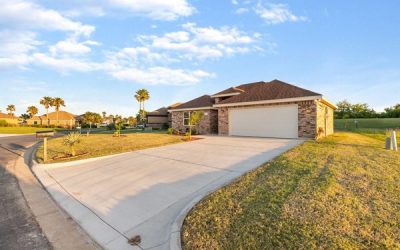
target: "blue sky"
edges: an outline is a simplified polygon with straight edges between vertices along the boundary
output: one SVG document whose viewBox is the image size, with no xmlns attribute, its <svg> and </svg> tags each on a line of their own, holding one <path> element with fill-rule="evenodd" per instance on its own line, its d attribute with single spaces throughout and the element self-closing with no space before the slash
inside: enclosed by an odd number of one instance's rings
<svg viewBox="0 0 400 250">
<path fill-rule="evenodd" d="M 379 111 L 400 101 L 400 27 L 400 4 L 397 0 L 387 1 L 318 1 L 206 0 L 202 1 L 178 0 L 161 1 L 153 0 L 0 0 L 0 109 L 4 112 L 8 104 L 16 104 L 18 114 L 25 112 L 27 105 L 39 106 L 39 99 L 45 95 L 62 97 L 66 102 L 66 110 L 78 114 L 88 111 L 116 113 L 128 116 L 137 113 L 138 105 L 132 96 L 138 88 L 148 88 L 151 98 L 146 104 L 146 109 L 151 110 L 177 102 L 184 102 L 201 95 L 215 93 L 228 87 L 255 81 L 279 79 L 321 93 L 333 102 L 347 99 L 352 102 L 366 102 Z"/>
</svg>

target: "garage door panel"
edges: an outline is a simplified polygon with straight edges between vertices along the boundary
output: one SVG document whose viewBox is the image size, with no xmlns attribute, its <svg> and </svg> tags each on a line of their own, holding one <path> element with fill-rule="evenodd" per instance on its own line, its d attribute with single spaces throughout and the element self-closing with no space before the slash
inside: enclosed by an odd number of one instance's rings
<svg viewBox="0 0 400 250">
<path fill-rule="evenodd" d="M 275 106 L 251 108 L 245 108 L 229 109 L 229 127 L 230 135 L 243 136 L 271 137 L 284 138 L 298 138 L 298 109 L 297 105 L 286 105 L 284 106 Z"/>
</svg>

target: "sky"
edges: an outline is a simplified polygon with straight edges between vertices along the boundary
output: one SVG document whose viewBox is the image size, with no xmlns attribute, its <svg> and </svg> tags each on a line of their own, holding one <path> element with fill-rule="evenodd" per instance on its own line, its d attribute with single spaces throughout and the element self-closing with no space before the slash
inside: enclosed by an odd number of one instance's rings
<svg viewBox="0 0 400 250">
<path fill-rule="evenodd" d="M 354 102 L 365 102 L 378 111 L 400 102 L 400 4 L 398 0 L 375 1 L 281 0 L 112 0 L 0 0 L 0 108 L 4 113 L 8 104 L 15 104 L 17 114 L 25 113 L 28 106 L 35 105 L 44 113 L 38 101 L 44 96 L 62 97 L 67 105 L 62 109 L 78 115 L 88 111 L 128 116 L 137 114 L 139 105 L 134 98 L 134 91 L 143 88 L 149 89 L 150 98 L 145 104 L 146 110 L 153 110 L 178 102 L 185 102 L 205 94 L 213 94 L 229 87 L 251 82 L 278 79 L 322 94 L 329 100 L 335 103 L 344 99 Z"/>
</svg>

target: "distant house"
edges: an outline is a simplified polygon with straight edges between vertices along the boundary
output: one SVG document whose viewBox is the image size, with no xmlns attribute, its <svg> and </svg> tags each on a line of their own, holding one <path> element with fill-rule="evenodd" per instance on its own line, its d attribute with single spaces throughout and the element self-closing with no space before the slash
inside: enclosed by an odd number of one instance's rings
<svg viewBox="0 0 400 250">
<path fill-rule="evenodd" d="M 0 120 L 2 120 L 8 123 L 9 124 L 15 124 L 15 125 L 19 123 L 19 122 L 18 118 L 13 115 L 2 113 L 0 111 Z"/>
<path fill-rule="evenodd" d="M 57 112 L 52 112 L 48 114 L 48 120 L 46 114 L 39 116 L 35 116 L 30 119 L 26 121 L 28 125 L 33 125 L 48 126 L 46 125 L 54 126 L 58 126 L 66 128 L 75 128 L 77 123 L 77 116 L 68 112 L 64 111 L 59 111 L 58 116 L 58 123 L 57 120 Z"/>
<path fill-rule="evenodd" d="M 34 116 L 31 118 L 26 120 L 26 124 L 29 125 L 41 125 L 41 120 L 39 116 Z"/>
<path fill-rule="evenodd" d="M 147 122 L 146 126 L 158 129 L 164 128 L 171 127 L 171 114 L 167 110 L 178 106 L 182 103 L 176 103 L 167 107 L 163 107 L 154 111 L 150 112 L 149 111 L 146 115 Z"/>
</svg>

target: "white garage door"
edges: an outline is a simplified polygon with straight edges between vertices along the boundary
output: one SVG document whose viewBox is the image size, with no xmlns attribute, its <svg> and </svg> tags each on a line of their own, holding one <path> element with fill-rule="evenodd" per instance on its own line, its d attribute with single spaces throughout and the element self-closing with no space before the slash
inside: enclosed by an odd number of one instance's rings
<svg viewBox="0 0 400 250">
<path fill-rule="evenodd" d="M 278 138 L 298 138 L 298 109 L 297 105 L 283 105 L 279 106 L 274 106 L 251 108 L 243 108 L 229 109 L 229 134 L 237 136 L 275 137 Z"/>
</svg>

